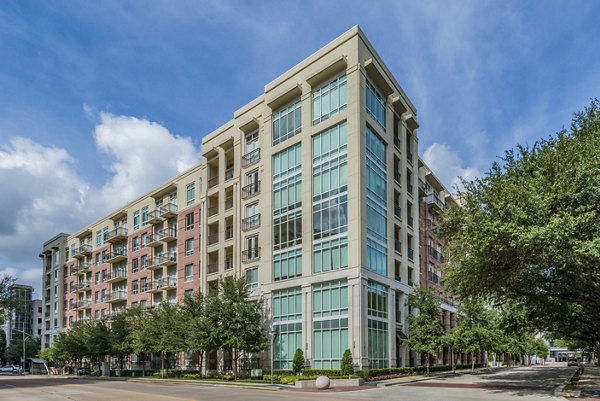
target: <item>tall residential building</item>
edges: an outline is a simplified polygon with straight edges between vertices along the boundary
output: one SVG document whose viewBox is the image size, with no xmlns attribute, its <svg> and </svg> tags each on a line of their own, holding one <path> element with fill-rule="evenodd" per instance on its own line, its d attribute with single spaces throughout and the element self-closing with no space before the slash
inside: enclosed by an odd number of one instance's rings
<svg viewBox="0 0 600 401">
<path fill-rule="evenodd" d="M 416 109 L 359 27 L 354 27 L 264 87 L 264 93 L 233 114 L 233 119 L 202 139 L 202 163 L 68 237 L 64 248 L 65 266 L 62 296 L 63 328 L 83 319 L 107 317 L 134 305 L 146 307 L 166 302 L 180 302 L 185 294 L 198 289 L 206 293 L 217 291 L 221 276 L 244 275 L 253 296 L 263 296 L 274 335 L 274 368 L 289 369 L 295 350 L 300 347 L 312 368 L 338 368 L 344 349 L 350 349 L 358 368 L 403 366 L 418 362 L 403 343 L 407 330 L 406 296 L 420 283 L 419 210 L 419 170 Z M 215 353 L 206 357 L 207 369 L 218 369 L 219 359 Z"/>
<path fill-rule="evenodd" d="M 420 200 L 419 207 L 420 257 L 420 286 L 431 289 L 440 298 L 442 309 L 442 319 L 445 329 L 449 330 L 457 325 L 457 304 L 452 295 L 445 290 L 443 283 L 443 273 L 441 266 L 445 261 L 443 252 L 445 243 L 438 233 L 437 224 L 449 207 L 458 207 L 457 203 L 451 194 L 423 161 L 419 159 L 419 194 Z M 451 364 L 451 354 L 449 348 L 443 348 L 438 354 L 438 364 Z"/>
<path fill-rule="evenodd" d="M 32 300 L 32 327 L 31 332 L 33 337 L 41 339 L 42 334 L 43 320 L 43 301 L 39 299 Z"/>
<path fill-rule="evenodd" d="M 52 344 L 54 338 L 64 327 L 63 321 L 64 317 L 64 281 L 67 272 L 65 266 L 67 260 L 66 249 L 68 234 L 61 233 L 46 241 L 43 245 L 42 251 L 39 255 L 42 261 L 42 283 L 43 321 L 41 329 L 41 347 L 44 349 Z"/>
<path fill-rule="evenodd" d="M 32 323 L 33 313 L 32 294 L 34 290 L 32 286 L 15 283 L 10 288 L 11 296 L 14 302 L 13 308 L 5 311 L 5 317 L 4 330 L 6 337 L 6 342 L 8 348 L 15 337 L 19 338 L 25 335 L 32 336 Z"/>
</svg>

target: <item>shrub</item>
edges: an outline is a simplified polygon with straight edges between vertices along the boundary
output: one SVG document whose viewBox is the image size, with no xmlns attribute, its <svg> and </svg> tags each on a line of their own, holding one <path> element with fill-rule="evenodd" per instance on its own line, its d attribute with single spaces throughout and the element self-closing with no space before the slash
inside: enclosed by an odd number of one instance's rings
<svg viewBox="0 0 600 401">
<path fill-rule="evenodd" d="M 313 376 L 327 376 L 331 378 L 331 377 L 336 376 L 342 376 L 342 374 L 340 370 L 334 369 L 305 369 L 304 371 L 304 375 Z"/>
<path fill-rule="evenodd" d="M 304 367 L 304 355 L 302 349 L 298 348 L 295 352 L 292 362 L 293 367 L 293 371 L 296 375 L 301 373 Z"/>
<path fill-rule="evenodd" d="M 341 362 L 341 374 L 351 376 L 354 372 L 354 370 L 352 356 L 350 349 L 346 349 L 344 352 Z"/>
</svg>

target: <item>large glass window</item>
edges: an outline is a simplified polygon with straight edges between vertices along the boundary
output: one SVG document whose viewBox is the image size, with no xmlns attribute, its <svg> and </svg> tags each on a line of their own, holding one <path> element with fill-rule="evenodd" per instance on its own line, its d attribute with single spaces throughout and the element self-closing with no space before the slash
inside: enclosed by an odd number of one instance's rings
<svg viewBox="0 0 600 401">
<path fill-rule="evenodd" d="M 274 242 L 274 251 L 280 250 L 302 244 L 302 210 L 297 210 L 291 212 L 279 215 L 275 217 L 273 222 Z"/>
<path fill-rule="evenodd" d="M 348 289 L 346 280 L 337 280 L 329 282 L 316 284 L 313 287 L 313 367 L 316 369 L 339 369 L 341 358 L 344 352 L 348 347 Z"/>
<path fill-rule="evenodd" d="M 385 368 L 389 367 L 389 355 L 388 314 L 388 288 L 380 284 L 370 281 L 368 284 L 367 294 L 368 316 L 368 346 L 369 368 Z"/>
<path fill-rule="evenodd" d="M 301 132 L 301 105 L 300 98 L 293 103 L 280 109 L 273 113 L 273 146 Z"/>
<path fill-rule="evenodd" d="M 366 159 L 367 181 L 367 268 L 380 274 L 387 275 L 387 197 L 386 184 L 387 180 L 386 169 L 386 151 L 385 144 L 367 125 L 366 134 Z"/>
<path fill-rule="evenodd" d="M 301 247 L 296 247 L 295 249 L 287 250 L 282 252 L 278 252 L 273 255 L 273 277 L 275 281 L 296 277 L 302 275 L 302 251 Z"/>
<path fill-rule="evenodd" d="M 290 210 L 301 207 L 301 146 L 298 144 L 280 152 L 273 156 L 273 203 L 274 215 Z"/>
<path fill-rule="evenodd" d="M 273 343 L 273 356 L 275 369 L 291 369 L 293 356 L 297 348 L 303 348 L 302 343 L 302 298 L 301 287 L 273 291 L 272 309 L 273 313 L 273 328 L 275 332 Z"/>
<path fill-rule="evenodd" d="M 347 104 L 346 93 L 346 75 L 344 74 L 333 80 L 326 83 L 312 92 L 312 119 L 313 125 L 325 120 L 341 111 L 345 110 Z"/>
<path fill-rule="evenodd" d="M 186 185 L 186 205 L 188 206 L 194 203 L 195 201 L 195 183 L 193 182 Z"/>
<path fill-rule="evenodd" d="M 313 217 L 313 273 L 338 269 L 348 266 L 347 247 L 348 216 L 347 201 L 347 146 L 346 123 L 344 122 L 314 136 L 312 140 Z"/>
<path fill-rule="evenodd" d="M 144 226 L 148 224 L 149 213 L 148 206 L 144 206 L 146 207 L 143 207 L 141 212 L 142 220 L 142 226 Z"/>
<path fill-rule="evenodd" d="M 258 287 L 258 267 L 254 267 L 254 268 L 247 269 L 245 275 L 247 287 L 250 290 Z"/>
<path fill-rule="evenodd" d="M 138 230 L 140 227 L 140 214 L 139 210 L 133 212 L 133 228 L 134 230 Z"/>
<path fill-rule="evenodd" d="M 385 131 L 385 99 L 375 87 L 368 79 L 366 85 L 366 110 Z"/>
</svg>

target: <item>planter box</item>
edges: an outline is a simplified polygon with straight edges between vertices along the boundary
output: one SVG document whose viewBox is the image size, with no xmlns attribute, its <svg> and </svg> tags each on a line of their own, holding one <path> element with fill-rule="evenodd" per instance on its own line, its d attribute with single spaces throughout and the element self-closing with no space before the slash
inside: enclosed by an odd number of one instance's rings
<svg viewBox="0 0 600 401">
<path fill-rule="evenodd" d="M 356 387 L 364 385 L 364 379 L 360 378 L 356 378 L 352 379 L 331 379 L 329 388 L 344 387 Z M 316 380 L 298 380 L 295 385 L 296 388 L 316 388 Z"/>
</svg>

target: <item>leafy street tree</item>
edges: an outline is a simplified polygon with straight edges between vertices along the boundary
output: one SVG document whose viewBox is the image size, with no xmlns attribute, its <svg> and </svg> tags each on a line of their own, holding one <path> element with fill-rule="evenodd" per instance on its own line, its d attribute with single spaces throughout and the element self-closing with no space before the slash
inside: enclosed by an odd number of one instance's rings
<svg viewBox="0 0 600 401">
<path fill-rule="evenodd" d="M 472 364 L 471 369 L 474 370 L 475 358 L 475 353 L 482 353 L 493 348 L 499 337 L 499 333 L 495 329 L 493 325 L 493 312 L 485 307 L 481 302 L 470 300 L 463 300 L 459 309 L 459 317 L 457 325 L 452 331 L 454 337 L 456 348 L 471 355 Z"/>
<path fill-rule="evenodd" d="M 304 367 L 304 354 L 302 349 L 298 348 L 295 352 L 292 362 L 292 369 L 293 373 L 297 375 L 301 373 Z"/>
<path fill-rule="evenodd" d="M 131 326 L 132 313 L 121 313 L 114 316 L 109 328 L 108 338 L 110 345 L 110 354 L 118 359 L 119 369 L 122 370 L 125 357 L 129 354 L 133 352 L 132 337 L 132 324 Z"/>
<path fill-rule="evenodd" d="M 267 339 L 262 329 L 263 323 L 263 311 L 262 300 L 249 300 L 246 280 L 242 277 L 230 277 L 222 278 L 220 287 L 221 311 L 221 324 L 220 328 L 222 339 L 222 345 L 224 349 L 230 349 L 234 366 L 234 376 L 239 375 L 239 360 L 244 355 L 257 353 L 265 349 L 267 343 Z"/>
<path fill-rule="evenodd" d="M 436 354 L 438 350 L 442 345 L 442 340 L 444 333 L 444 329 L 440 317 L 441 313 L 440 302 L 430 290 L 425 288 L 420 288 L 408 296 L 408 305 L 414 311 L 408 316 L 409 328 L 409 337 L 406 343 L 412 351 L 425 354 L 427 373 L 428 375 L 431 363 L 431 356 Z"/>
<path fill-rule="evenodd" d="M 186 324 L 186 332 L 185 341 L 188 349 L 197 353 L 199 357 L 199 362 L 200 374 L 202 374 L 203 361 L 206 353 L 212 351 L 218 350 L 222 341 L 219 327 L 221 318 L 220 313 L 221 308 L 220 299 L 216 296 L 205 297 L 202 293 L 198 292 L 193 296 L 186 296 L 183 308 L 183 312 Z"/>
<path fill-rule="evenodd" d="M 10 346 L 5 350 L 4 355 L 4 359 L 8 362 L 15 363 L 19 363 L 23 356 L 23 340 L 21 336 L 15 336 L 12 340 Z M 25 339 L 25 358 L 29 358 L 36 357 L 40 350 L 41 346 L 40 339 L 29 337 Z"/>
<path fill-rule="evenodd" d="M 15 279 L 8 275 L 0 274 L 0 310 L 11 310 L 14 306 L 14 299 L 13 294 L 11 290 L 11 286 L 15 283 Z M 0 312 L 0 325 L 4 324 L 5 314 Z"/>
<path fill-rule="evenodd" d="M 458 196 L 461 201 L 461 207 L 450 210 L 441 224 L 441 232 L 448 240 L 446 252 L 451 263 L 446 266 L 446 285 L 451 292 L 462 298 L 479 297 L 497 306 L 510 302 L 524 311 L 533 329 L 556 333 L 558 337 L 579 339 L 587 343 L 600 344 L 600 320 L 598 314 L 600 303 L 600 102 L 594 99 L 583 112 L 576 113 L 569 130 L 564 129 L 554 136 L 537 142 L 531 147 L 520 146 L 515 150 L 507 151 L 502 161 L 494 164 L 485 176 L 466 183 Z"/>
<path fill-rule="evenodd" d="M 352 355 L 350 349 L 346 349 L 342 357 L 341 364 L 341 374 L 345 376 L 346 375 L 351 376 L 354 372 L 353 360 Z"/>
</svg>

